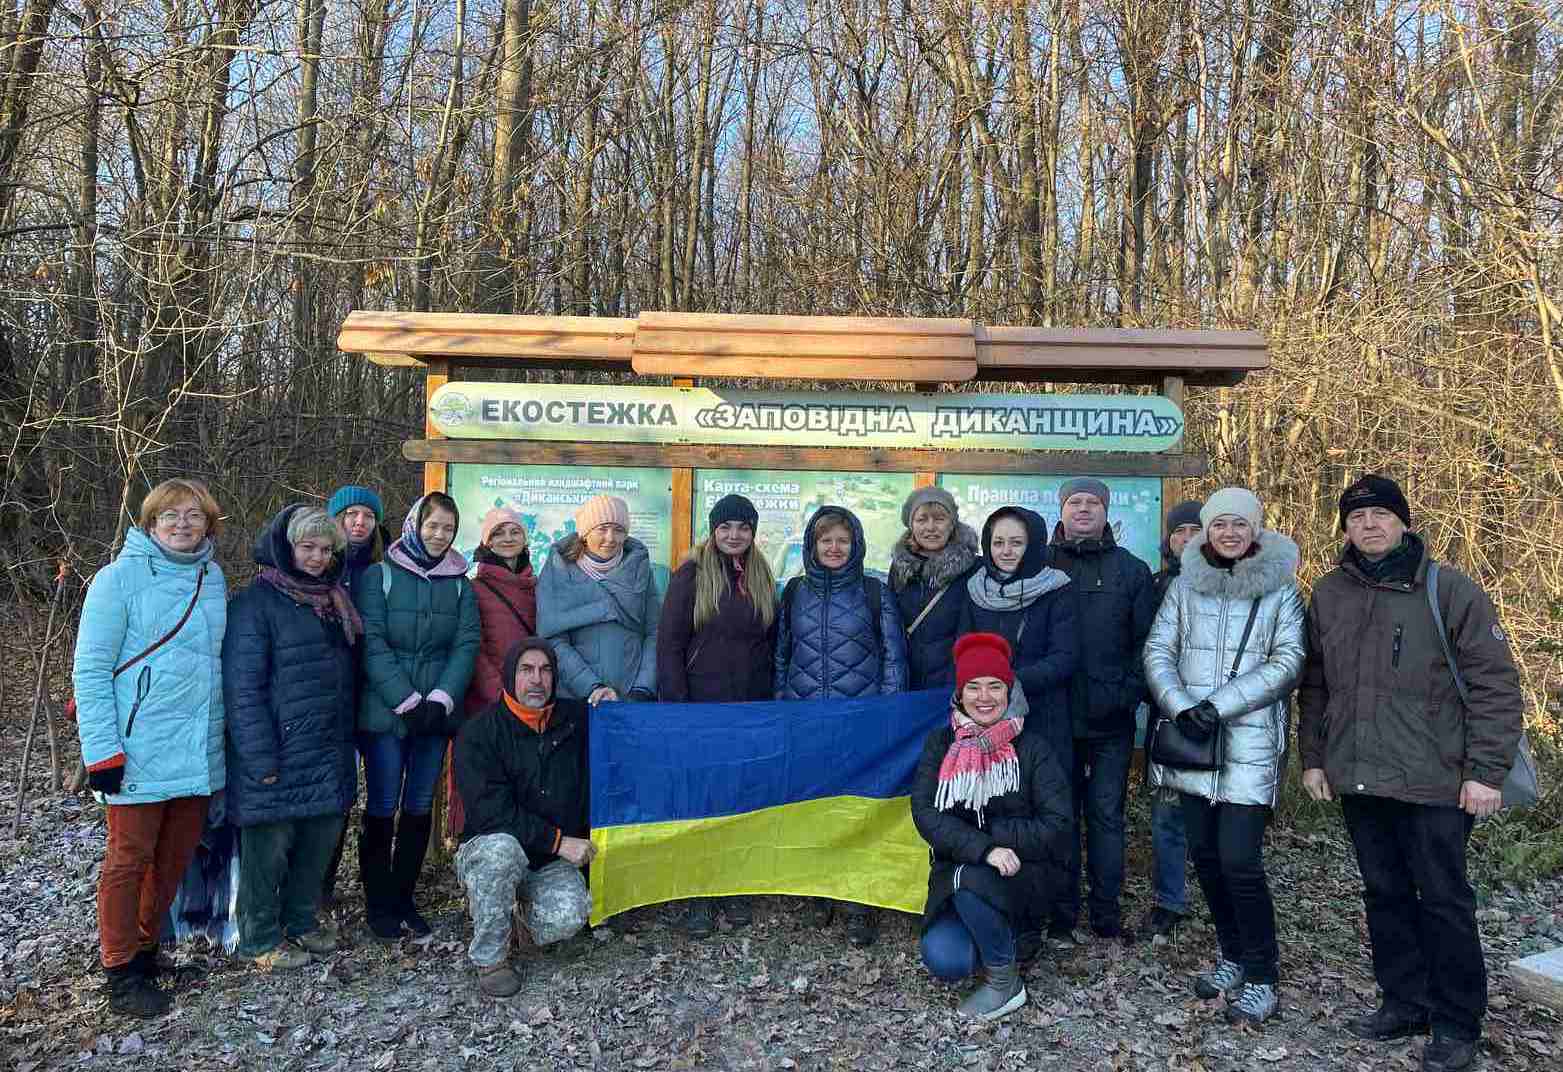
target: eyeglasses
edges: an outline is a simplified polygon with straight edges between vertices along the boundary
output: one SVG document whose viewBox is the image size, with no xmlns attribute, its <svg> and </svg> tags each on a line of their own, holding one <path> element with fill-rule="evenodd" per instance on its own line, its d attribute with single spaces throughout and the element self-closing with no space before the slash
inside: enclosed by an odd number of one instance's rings
<svg viewBox="0 0 1563 1072">
<path fill-rule="evenodd" d="M 200 510 L 192 510 L 181 513 L 173 510 L 166 510 L 156 515 L 156 519 L 160 525 L 172 527 L 183 521 L 192 526 L 204 526 L 208 520 L 207 514 Z"/>
</svg>

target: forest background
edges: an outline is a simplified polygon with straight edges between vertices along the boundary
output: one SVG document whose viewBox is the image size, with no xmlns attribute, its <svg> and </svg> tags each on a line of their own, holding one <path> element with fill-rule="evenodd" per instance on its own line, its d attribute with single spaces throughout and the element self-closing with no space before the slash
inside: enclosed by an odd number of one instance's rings
<svg viewBox="0 0 1563 1072">
<path fill-rule="evenodd" d="M 146 488 L 171 474 L 206 479 L 228 514 L 220 552 L 232 580 L 248 576 L 250 535 L 277 506 L 353 481 L 385 488 L 392 525 L 420 483 L 398 448 L 422 430 L 422 376 L 336 352 L 336 330 L 353 308 L 632 316 L 641 309 L 969 317 L 998 324 L 1260 329 L 1275 366 L 1235 387 L 1189 393 L 1189 447 L 1211 456 L 1211 474 L 1190 492 L 1243 483 L 1269 503 L 1271 525 L 1298 538 L 1309 583 L 1337 556 L 1336 496 L 1361 471 L 1383 470 L 1403 480 L 1429 545 L 1493 592 L 1525 672 L 1530 730 L 1554 787 L 1563 779 L 1563 337 L 1563 8 L 1531 0 L 1104 0 L 881 0 L 5 0 L 0 15 L 0 544 L 9 625 L 0 637 L 7 673 L 34 680 L 57 562 L 70 563 L 45 675 L 60 700 L 74 609 Z M 1563 870 L 1563 797 L 1554 788 L 1541 807 L 1490 836 L 1505 874 Z M 7 723 L 27 719 L 31 689 L 8 686 L 0 697 Z"/>
</svg>

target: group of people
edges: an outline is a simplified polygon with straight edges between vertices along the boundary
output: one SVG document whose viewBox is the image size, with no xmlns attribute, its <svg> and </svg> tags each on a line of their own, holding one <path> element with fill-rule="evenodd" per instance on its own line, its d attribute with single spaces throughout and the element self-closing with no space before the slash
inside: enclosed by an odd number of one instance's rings
<svg viewBox="0 0 1563 1072">
<path fill-rule="evenodd" d="M 994 511 L 977 537 L 945 489 L 920 487 L 906 500 L 886 584 L 866 572 L 864 528 L 849 509 L 821 506 L 806 523 L 804 573 L 780 588 L 756 541 L 757 509 L 739 494 L 714 503 L 706 532 L 661 593 L 622 499 L 593 497 L 535 573 L 522 517 L 501 505 L 482 517 L 474 564 L 454 549 L 460 510 L 441 492 L 418 498 L 392 540 L 372 489 L 344 486 L 322 508 L 300 503 L 281 510 L 254 542 L 258 576 L 230 602 L 212 550 L 222 511 L 201 483 L 174 479 L 150 491 L 118 557 L 92 580 L 82 618 L 74 672 L 84 764 L 108 806 L 108 846 L 98 894 L 102 958 L 115 1011 L 157 1016 L 171 1000 L 156 978 L 160 925 L 218 790 L 240 835 L 239 954 L 271 969 L 297 966 L 337 945 L 318 908 L 332 894 L 361 757 L 366 790 L 358 850 L 368 929 L 381 940 L 430 931 L 415 902 L 438 780 L 449 752 L 451 825 L 474 931 L 469 953 L 484 993 L 507 996 L 522 984 L 508 957 L 516 922 L 540 945 L 573 935 L 589 916 L 586 725 L 592 705 L 616 701 L 826 700 L 919 689 L 950 694 L 950 722 L 930 735 L 914 780 L 911 812 L 932 853 L 921 949 L 928 970 L 945 980 L 981 976 L 961 1010 L 984 1019 L 1006 1015 L 1027 1000 L 1019 967 L 1045 944 L 1070 942 L 1082 910 L 1098 937 L 1133 939 L 1122 913 L 1126 799 L 1138 708 L 1192 740 L 1223 742 L 1214 770 L 1150 764 L 1156 904 L 1137 930 L 1169 933 L 1187 910 L 1184 858 L 1191 857 L 1218 934 L 1213 966 L 1194 981 L 1201 996 L 1227 995 L 1229 1018 L 1261 1024 L 1276 1012 L 1279 953 L 1261 845 L 1288 757 L 1290 697 L 1301 681 L 1299 738 L 1308 792 L 1341 799 L 1362 866 L 1383 1006 L 1352 1029 L 1378 1039 L 1432 1029 L 1426 1068 L 1456 1068 L 1479 1033 L 1486 987 L 1463 851 L 1473 817 L 1491 812 L 1518 742 L 1521 713 L 1517 676 L 1490 600 L 1457 570 L 1442 570 L 1450 635 L 1476 699 L 1462 706 L 1430 623 L 1415 615 L 1428 561 L 1398 486 L 1367 476 L 1341 498 L 1342 564 L 1316 585 L 1311 616 L 1297 588 L 1298 546 L 1265 525 L 1260 500 L 1239 487 L 1170 510 L 1160 574 L 1114 542 L 1109 488 L 1090 477 L 1063 482 L 1057 526 L 1019 506 Z M 753 915 L 747 898 L 688 902 L 681 921 L 693 935 L 710 934 L 718 909 L 740 927 Z M 815 903 L 817 926 L 841 911 L 851 942 L 874 942 L 878 915 L 864 906 Z"/>
</svg>

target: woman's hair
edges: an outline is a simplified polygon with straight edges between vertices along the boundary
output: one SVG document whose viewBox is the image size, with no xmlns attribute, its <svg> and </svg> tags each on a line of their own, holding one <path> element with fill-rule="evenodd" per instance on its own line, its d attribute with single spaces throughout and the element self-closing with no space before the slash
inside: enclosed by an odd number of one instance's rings
<svg viewBox="0 0 1563 1072">
<path fill-rule="evenodd" d="M 430 514 L 436 509 L 443 510 L 450 513 L 456 520 L 459 529 L 460 515 L 459 509 L 453 498 L 443 492 L 436 491 L 425 495 L 419 507 L 417 523 L 420 530 Z"/>
<path fill-rule="evenodd" d="M 337 523 L 320 507 L 306 507 L 295 511 L 290 517 L 286 533 L 288 544 L 296 546 L 300 540 L 308 538 L 321 538 L 329 541 L 334 551 L 341 551 L 346 545 L 346 539 Z"/>
<path fill-rule="evenodd" d="M 708 537 L 697 545 L 693 552 L 696 563 L 694 626 L 697 631 L 717 615 L 722 600 L 729 592 L 729 582 L 725 565 L 722 560 L 725 556 L 715 545 L 713 538 Z M 745 554 L 743 563 L 745 582 L 753 608 L 767 630 L 775 617 L 775 580 L 769 564 L 760 549 L 758 541 L 753 541 Z"/>
<path fill-rule="evenodd" d="M 142 501 L 139 516 L 139 526 L 150 535 L 155 528 L 157 515 L 186 499 L 194 499 L 197 506 L 207 517 L 206 536 L 216 537 L 221 530 L 221 508 L 203 482 L 184 478 L 173 478 L 164 481 L 152 489 Z"/>
<path fill-rule="evenodd" d="M 585 551 L 585 542 L 580 532 L 573 532 L 556 544 L 554 550 L 565 562 L 573 563 L 577 561 Z"/>
<path fill-rule="evenodd" d="M 853 534 L 853 526 L 849 517 L 846 513 L 840 510 L 825 507 L 818 512 L 813 520 L 812 535 L 816 543 L 823 533 L 834 528 L 843 528 L 848 532 L 849 536 Z"/>
</svg>

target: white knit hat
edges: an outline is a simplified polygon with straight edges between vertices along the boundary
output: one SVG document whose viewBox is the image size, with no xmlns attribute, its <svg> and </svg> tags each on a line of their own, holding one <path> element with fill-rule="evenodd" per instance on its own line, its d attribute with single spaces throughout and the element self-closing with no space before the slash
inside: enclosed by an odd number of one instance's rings
<svg viewBox="0 0 1563 1072">
<path fill-rule="evenodd" d="M 1241 487 L 1226 487 L 1208 497 L 1200 511 L 1200 520 L 1207 529 L 1216 518 L 1225 515 L 1234 515 L 1247 521 L 1257 534 L 1263 527 L 1264 514 L 1261 502 L 1253 492 Z"/>
</svg>

